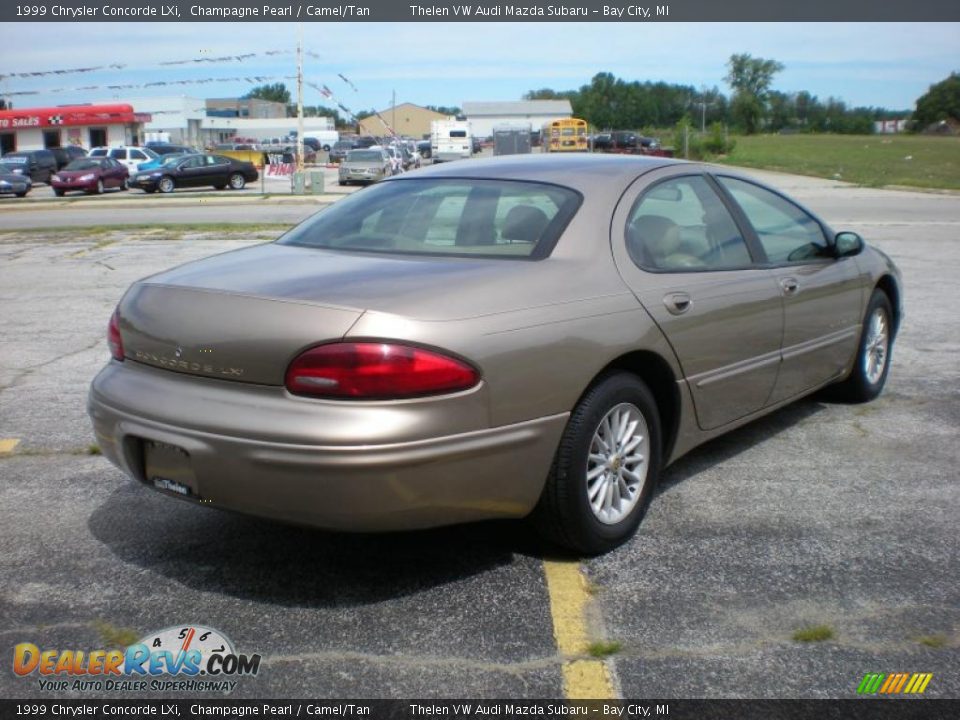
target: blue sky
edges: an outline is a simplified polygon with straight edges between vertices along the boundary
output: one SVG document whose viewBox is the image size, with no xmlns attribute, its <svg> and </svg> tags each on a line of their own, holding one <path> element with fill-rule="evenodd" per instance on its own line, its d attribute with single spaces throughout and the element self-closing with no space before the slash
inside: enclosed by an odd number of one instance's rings
<svg viewBox="0 0 960 720">
<path fill-rule="evenodd" d="M 528 90 L 540 88 L 573 89 L 587 83 L 596 72 L 608 71 L 628 80 L 663 81 L 730 90 L 723 81 L 728 56 L 743 52 L 780 61 L 786 68 L 774 79 L 774 88 L 786 92 L 808 90 L 822 99 L 832 95 L 850 104 L 909 109 L 930 84 L 960 69 L 960 23 L 407 23 L 304 23 L 304 47 L 318 57 L 306 57 L 305 77 L 317 85 L 327 85 L 342 103 L 353 110 L 387 107 L 395 90 L 398 102 L 460 106 L 464 101 L 517 100 Z M 37 89 L 38 96 L 12 96 L 15 107 L 80 103 L 114 97 L 185 95 L 199 98 L 237 96 L 254 86 L 242 81 L 111 91 L 105 85 L 259 75 L 280 78 L 296 74 L 293 53 L 238 62 L 161 67 L 160 62 L 295 48 L 298 31 L 297 23 L 182 23 L 6 23 L 0 29 L 4 59 L 2 73 L 44 71 L 123 62 L 124 70 L 32 78 L 7 78 L 0 83 L 0 94 Z M 317 90 L 305 89 L 306 104 L 325 104 Z M 95 84 L 105 89 L 81 91 L 68 89 Z M 342 73 L 357 87 L 356 92 L 337 76 Z"/>
</svg>

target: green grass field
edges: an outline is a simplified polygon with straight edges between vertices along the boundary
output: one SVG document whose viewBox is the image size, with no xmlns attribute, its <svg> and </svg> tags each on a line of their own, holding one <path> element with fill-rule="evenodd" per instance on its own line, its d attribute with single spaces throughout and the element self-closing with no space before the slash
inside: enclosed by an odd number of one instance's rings
<svg viewBox="0 0 960 720">
<path fill-rule="evenodd" d="M 737 136 L 733 153 L 717 161 L 727 164 L 835 179 L 872 187 L 895 185 L 929 188 L 960 189 L 960 138 L 901 135 L 850 136 L 846 135 L 798 135 L 781 135 Z"/>
</svg>

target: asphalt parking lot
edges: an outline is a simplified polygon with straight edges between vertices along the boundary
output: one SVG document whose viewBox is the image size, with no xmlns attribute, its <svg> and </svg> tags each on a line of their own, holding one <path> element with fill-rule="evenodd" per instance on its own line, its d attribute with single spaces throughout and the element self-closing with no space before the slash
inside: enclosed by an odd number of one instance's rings
<svg viewBox="0 0 960 720">
<path fill-rule="evenodd" d="M 130 281 L 172 265 L 273 237 L 274 231 L 232 232 L 22 230 L 38 210 L 0 211 L 0 443 L 0 571 L 0 649 L 9 663 L 0 675 L 0 698 L 83 697 L 76 691 L 50 692 L 9 669 L 14 645 L 27 641 L 44 648 L 99 649 L 170 626 L 197 623 L 224 631 L 240 650 L 264 656 L 260 674 L 239 682 L 233 697 L 422 697 L 555 698 L 563 695 L 573 659 L 564 649 L 566 601 L 551 580 L 558 567 L 581 572 L 586 602 L 582 631 L 598 651 L 606 684 L 587 686 L 626 698 L 751 697 L 853 698 L 865 672 L 933 672 L 925 697 L 960 697 L 960 490 L 957 483 L 960 440 L 960 343 L 956 335 L 960 304 L 960 195 L 857 188 L 830 181 L 755 172 L 807 204 L 839 229 L 855 229 L 894 258 L 904 273 L 906 315 L 885 393 L 868 406 L 839 405 L 822 396 L 804 400 L 698 449 L 669 468 L 636 538 L 604 557 L 582 561 L 553 557 L 521 523 L 494 523 L 399 535 L 342 535 L 289 527 L 178 503 L 135 485 L 89 448 L 94 441 L 85 410 L 86 387 L 106 358 L 106 320 Z M 86 211 L 53 201 L 41 207 L 57 226 L 90 224 Z M 221 204 L 221 215 L 258 223 L 269 202 Z M 794 632 L 818 626 L 832 635 L 819 643 L 793 640 Z M 182 692 L 134 694 L 116 690 L 109 697 L 197 696 Z"/>
</svg>

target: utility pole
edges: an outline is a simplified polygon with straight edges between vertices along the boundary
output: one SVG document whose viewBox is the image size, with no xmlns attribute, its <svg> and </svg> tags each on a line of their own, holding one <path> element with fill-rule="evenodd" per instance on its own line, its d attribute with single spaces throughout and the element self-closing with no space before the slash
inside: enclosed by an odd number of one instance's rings
<svg viewBox="0 0 960 720">
<path fill-rule="evenodd" d="M 693 103 L 701 108 L 701 133 L 705 133 L 705 115 L 707 107 L 712 106 L 717 103 L 706 103 L 706 87 L 701 87 L 701 102 Z"/>
<path fill-rule="evenodd" d="M 391 114 L 391 131 L 394 137 L 396 137 L 396 95 L 395 90 L 392 91 Z"/>
<path fill-rule="evenodd" d="M 303 93 L 303 24 L 298 22 L 299 32 L 297 51 L 297 128 L 298 126 L 296 149 L 296 172 L 303 173 L 304 169 L 304 144 Z"/>
</svg>

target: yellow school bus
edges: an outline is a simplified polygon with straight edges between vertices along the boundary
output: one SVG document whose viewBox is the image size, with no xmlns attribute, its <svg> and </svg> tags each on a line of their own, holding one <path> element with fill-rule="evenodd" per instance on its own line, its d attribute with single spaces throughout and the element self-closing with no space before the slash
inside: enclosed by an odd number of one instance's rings
<svg viewBox="0 0 960 720">
<path fill-rule="evenodd" d="M 587 121 L 577 118 L 565 118 L 548 122 L 543 125 L 541 139 L 543 152 L 584 152 L 588 151 L 587 128 Z"/>
</svg>

